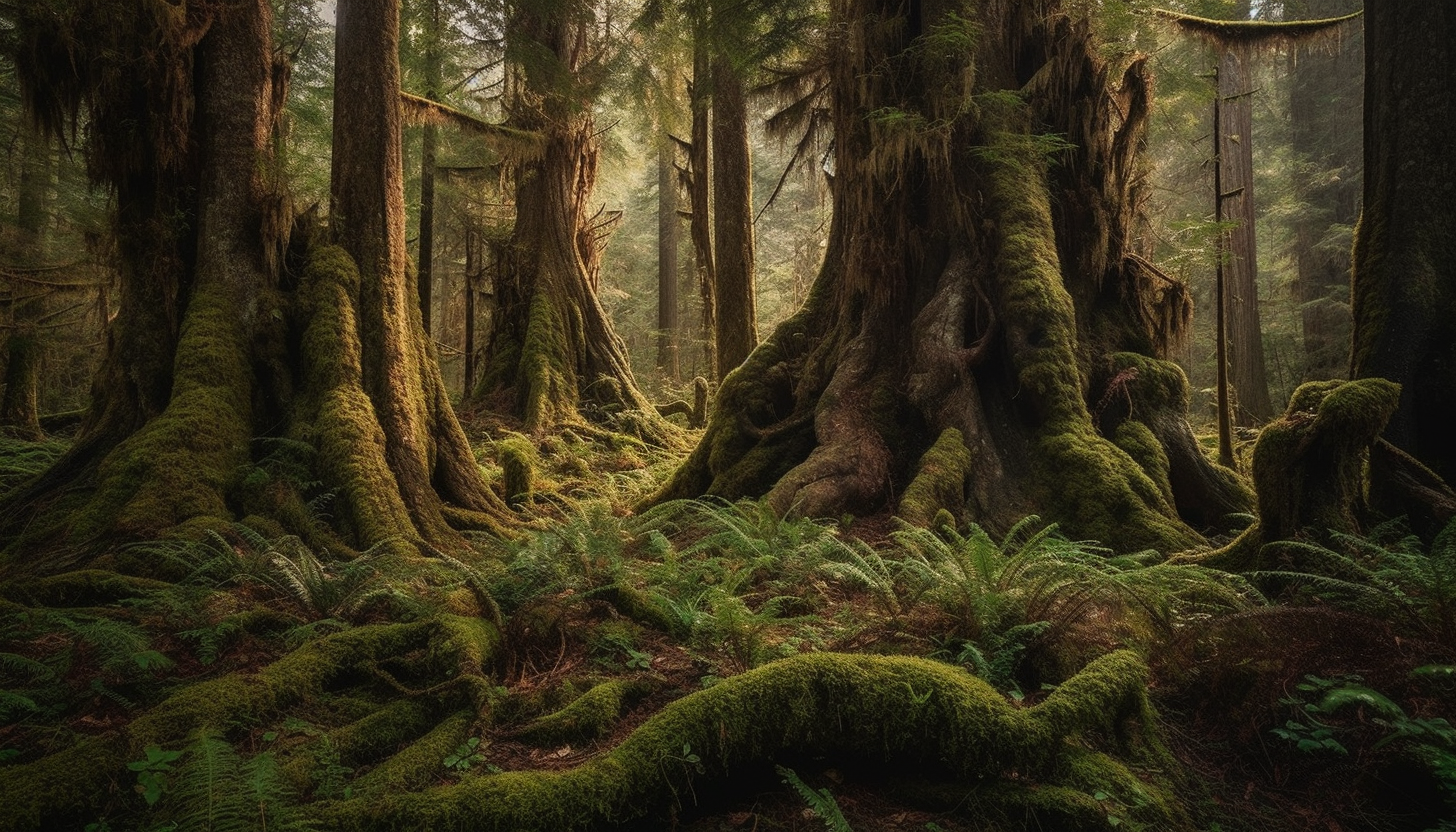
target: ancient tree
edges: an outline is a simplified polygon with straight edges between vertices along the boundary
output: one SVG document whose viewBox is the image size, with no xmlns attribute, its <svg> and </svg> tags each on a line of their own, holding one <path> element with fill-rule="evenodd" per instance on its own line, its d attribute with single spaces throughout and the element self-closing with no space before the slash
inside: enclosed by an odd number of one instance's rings
<svg viewBox="0 0 1456 832">
<path fill-rule="evenodd" d="M 1354 345 L 1351 368 L 1354 378 L 1382 377 L 1403 385 L 1399 405 L 1383 436 L 1448 480 L 1456 475 L 1456 434 L 1450 427 L 1456 407 L 1456 237 L 1456 163 L 1447 146 L 1456 122 L 1456 91 L 1449 82 L 1456 70 L 1456 10 L 1446 3 L 1428 1 L 1412 3 L 1370 2 L 1366 11 L 1366 88 L 1364 208 L 1354 247 Z"/>
<path fill-rule="evenodd" d="M 1139 198 L 1139 161 L 1150 83 L 1140 58 L 1103 59 L 1090 22 L 1053 1 L 978 6 L 928 0 L 895 5 L 874 0 L 839 0 L 833 7 L 827 56 L 835 142 L 834 220 L 825 262 L 805 307 L 769 337 L 724 385 L 705 438 L 659 496 L 766 496 L 776 509 L 818 515 L 870 511 L 897 502 L 902 515 L 933 516 L 938 508 L 996 528 L 1034 511 L 1063 523 L 1070 534 L 1100 538 L 1119 548 L 1192 546 L 1221 513 L 1248 507 L 1248 496 L 1231 472 L 1210 465 L 1194 444 L 1184 417 L 1186 383 L 1175 367 L 1160 360 L 1190 314 L 1185 291 L 1139 256 L 1132 230 Z"/>
<path fill-rule="evenodd" d="M 710 73 L 712 85 L 711 134 L 713 214 L 713 272 L 716 284 L 714 293 L 718 381 L 741 365 L 757 344 L 752 181 L 749 147 L 747 95 L 744 74 L 732 55 L 718 54 L 712 59 Z"/>
<path fill-rule="evenodd" d="M 349 4 L 339 21 L 333 232 L 343 247 L 322 246 L 305 233 L 289 234 L 294 220 L 272 159 L 274 123 L 284 97 L 288 66 L 274 58 L 269 2 L 156 4 L 116 0 L 83 0 L 28 9 L 21 21 L 23 82 L 28 105 L 44 127 L 58 134 L 81 107 L 89 120 L 87 155 L 92 178 L 114 190 L 122 276 L 119 305 L 88 417 L 76 444 L 51 470 L 6 497 L 4 533 L 67 543 L 82 555 L 105 535 L 152 535 L 164 529 L 216 527 L 241 518 L 270 529 L 286 529 L 337 550 L 402 538 L 446 544 L 457 539 L 447 522 L 490 527 L 499 504 L 483 482 L 450 407 L 425 340 L 404 259 L 403 202 L 398 151 L 398 74 L 393 58 L 397 8 L 393 3 Z M 306 502 L 318 488 L 336 494 L 331 523 L 310 512 Z"/>
<path fill-rule="evenodd" d="M 507 54 L 518 75 L 508 107 L 511 126 L 539 136 L 540 150 L 515 166 L 515 226 L 495 283 L 497 304 L 485 372 L 476 393 L 499 409 L 521 418 L 530 431 L 541 431 L 563 423 L 602 422 L 628 410 L 639 415 L 631 429 L 649 435 L 659 434 L 664 427 L 637 387 L 624 348 L 597 297 L 600 230 L 593 221 L 590 199 L 597 172 L 598 148 L 592 105 L 602 82 L 606 34 L 587 6 L 571 2 L 545 5 L 521 4 L 512 7 L 507 37 Z"/>
</svg>

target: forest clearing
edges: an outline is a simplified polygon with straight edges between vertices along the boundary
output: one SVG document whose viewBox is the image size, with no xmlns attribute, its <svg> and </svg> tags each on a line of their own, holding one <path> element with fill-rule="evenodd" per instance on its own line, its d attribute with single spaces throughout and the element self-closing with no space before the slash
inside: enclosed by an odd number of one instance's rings
<svg viewBox="0 0 1456 832">
<path fill-rule="evenodd" d="M 1432 0 L 396 0 L 24 0 L 0 3 L 0 121 L 8 138 L 0 222 L 0 832 L 496 830 L 1117 830 L 1454 832 L 1456 808 L 1456 272 L 1456 6 Z"/>
</svg>

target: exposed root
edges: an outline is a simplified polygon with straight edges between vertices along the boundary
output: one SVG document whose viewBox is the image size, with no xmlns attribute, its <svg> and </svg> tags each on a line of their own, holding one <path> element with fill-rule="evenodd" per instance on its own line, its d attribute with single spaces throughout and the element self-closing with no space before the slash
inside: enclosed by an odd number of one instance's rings
<svg viewBox="0 0 1456 832">
<path fill-rule="evenodd" d="M 1077 774 L 1088 754 L 1066 740 L 1101 733 L 1114 737 L 1122 752 L 1159 754 L 1156 741 L 1140 742 L 1153 731 L 1146 699 L 1146 669 L 1135 655 L 1121 651 L 1096 660 L 1035 708 L 1017 709 L 986 684 L 956 668 L 920 659 L 811 653 L 770 664 L 674 702 L 637 729 L 619 747 L 572 770 L 560 772 L 511 772 L 481 777 L 421 794 L 393 794 L 321 806 L 319 821 L 339 830 L 386 830 L 440 828 L 483 830 L 567 830 L 613 826 L 656 816 L 672 808 L 699 777 L 717 779 L 790 752 L 912 767 L 938 773 L 968 784 L 1007 773 L 1004 787 L 1023 789 L 1066 777 L 1069 788 L 1087 788 Z M 1175 829 L 1187 826 L 1175 803 L 1152 786 L 1144 786 L 1159 797 L 1139 809 L 1140 820 Z M 1124 733 L 1132 719 L 1144 734 Z"/>
</svg>

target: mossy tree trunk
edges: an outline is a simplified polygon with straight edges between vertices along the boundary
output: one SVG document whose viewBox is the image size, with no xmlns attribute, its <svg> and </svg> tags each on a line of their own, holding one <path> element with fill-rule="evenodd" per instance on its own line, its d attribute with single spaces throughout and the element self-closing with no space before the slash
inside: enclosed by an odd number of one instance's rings
<svg viewBox="0 0 1456 832">
<path fill-rule="evenodd" d="M 1456 71 L 1456 6 L 1436 0 L 1403 3 L 1369 2 L 1365 14 L 1365 160 L 1364 207 L 1354 246 L 1353 291 L 1354 343 L 1351 369 L 1354 378 L 1382 377 L 1401 384 L 1400 403 L 1383 435 L 1448 481 L 1456 476 L 1456 432 L 1451 429 L 1456 408 L 1456 234 L 1456 159 L 1447 146 L 1456 127 L 1456 89 L 1450 82 Z"/>
<path fill-rule="evenodd" d="M 596 231 L 587 223 L 587 210 L 597 172 L 598 152 L 591 103 L 601 79 L 594 73 L 600 37 L 590 11 L 571 1 L 542 8 L 523 4 L 512 10 L 508 51 L 519 63 L 520 80 L 510 107 L 513 126 L 542 136 L 540 155 L 520 162 L 516 170 L 515 223 L 507 260 L 498 275 L 496 312 L 480 394 L 497 407 L 522 419 L 528 430 L 539 432 L 567 423 L 612 423 L 615 415 L 629 410 L 643 415 L 635 423 L 644 433 L 655 434 L 662 424 L 636 385 L 623 343 L 616 334 L 596 294 L 599 260 Z"/>
<path fill-rule="evenodd" d="M 335 247 L 316 247 L 303 270 L 283 267 L 291 212 L 271 176 L 272 133 L 286 70 L 274 63 L 269 2 L 159 4 L 117 0 L 88 0 L 27 18 L 24 41 L 34 54 L 25 83 L 30 106 L 52 130 L 64 127 L 68 111 L 84 103 L 91 117 L 90 161 L 94 179 L 115 188 L 123 269 L 122 300 L 84 437 L 53 469 L 6 498 L 4 534 L 21 536 L 23 548 L 58 541 L 81 555 L 102 539 L 217 526 L 248 516 L 270 528 L 282 527 L 335 550 L 401 538 L 445 545 L 459 540 L 444 521 L 490 527 L 503 506 L 486 488 L 449 406 L 421 327 L 413 289 L 406 277 L 398 148 L 398 81 L 390 66 L 347 72 L 336 93 L 344 104 L 335 128 L 352 128 L 352 140 L 336 150 L 336 233 L 352 258 Z M 375 57 L 350 36 L 363 28 L 381 39 L 392 31 L 393 6 L 351 3 L 340 17 L 340 64 Z M 261 439 L 291 443 L 316 486 L 273 474 Z M 333 527 L 307 512 L 304 492 L 313 486 L 335 493 Z"/>
<path fill-rule="evenodd" d="M 723 385 L 706 436 L 658 497 L 766 495 L 775 509 L 817 515 L 873 511 L 897 501 L 935 441 L 954 428 L 970 454 L 968 466 L 933 466 L 962 472 L 963 519 L 1001 528 L 1033 511 L 1063 523 L 1069 534 L 1101 539 L 1120 549 L 1187 546 L 1199 543 L 1202 514 L 1176 510 L 1183 502 L 1152 453 L 1136 458 L 1099 433 L 1094 418 L 1112 399 L 1133 394 L 1136 366 L 1112 373 L 1111 354 L 1128 351 L 1161 356 L 1187 317 L 1186 292 L 1138 257 L 1130 236 L 1138 200 L 1138 160 L 1147 115 L 1148 79 L 1141 59 L 1104 60 L 1087 22 L 1052 0 L 968 8 L 952 1 L 837 0 L 833 6 L 830 80 L 835 136 L 834 217 L 825 262 L 805 307 L 767 339 Z M 1148 411 L 1176 407 L 1183 377 L 1167 365 L 1175 400 L 1146 403 Z M 1159 427 L 1164 437 L 1189 433 L 1182 419 Z M 905 515 L 934 516 L 933 507 L 902 507 Z M 1187 464 L 1209 470 L 1208 461 L 1193 454 Z"/>
<path fill-rule="evenodd" d="M 731 57 L 720 54 L 711 61 L 712 97 L 711 117 L 712 137 L 714 253 L 716 343 L 719 381 L 744 361 L 758 343 L 754 275 L 754 224 L 746 94 L 743 74 Z"/>
<path fill-rule="evenodd" d="M 0 432 L 31 441 L 44 439 L 39 417 L 39 378 L 43 349 L 38 322 L 44 313 L 46 291 L 38 285 L 29 285 L 17 279 L 8 297 L 3 298 L 5 315 L 0 324 L 0 391 Z M 20 137 L 22 148 L 15 217 L 14 251 L 5 252 L 12 261 L 24 266 L 40 266 L 45 262 L 52 153 L 47 137 L 22 129 Z"/>
<path fill-rule="evenodd" d="M 398 54 L 399 0 L 357 0 L 340 8 L 337 26 L 331 222 L 332 235 L 358 268 L 357 324 L 362 388 L 377 419 L 377 427 L 361 413 L 347 413 L 348 404 L 325 399 L 319 413 L 343 433 L 331 436 L 321 425 L 319 443 L 339 443 L 335 451 L 347 455 L 352 442 L 383 439 L 385 467 L 350 483 L 358 497 L 352 502 L 358 525 L 414 531 L 429 541 L 453 540 L 447 518 L 480 524 L 501 504 L 484 483 L 472 451 L 455 416 L 430 341 L 423 326 L 417 288 L 407 267 Z M 470 519 L 446 508 L 446 504 L 480 515 Z"/>
</svg>

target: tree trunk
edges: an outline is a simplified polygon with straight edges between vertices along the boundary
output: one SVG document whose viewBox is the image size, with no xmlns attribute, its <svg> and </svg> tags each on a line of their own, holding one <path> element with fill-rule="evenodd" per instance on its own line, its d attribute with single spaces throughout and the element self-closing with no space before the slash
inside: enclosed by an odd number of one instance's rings
<svg viewBox="0 0 1456 832">
<path fill-rule="evenodd" d="M 1112 355 L 1126 351 L 1162 354 L 1187 317 L 1186 292 L 1136 258 L 1130 237 L 1140 180 L 1136 163 L 1146 123 L 1148 80 L 1141 60 L 1112 66 L 1101 58 L 1089 23 L 1052 1 L 986 5 L 969 21 L 959 5 L 932 1 L 837 0 L 833 7 L 830 86 L 835 133 L 834 218 L 824 265 L 804 308 L 761 345 L 721 389 L 706 436 L 657 499 L 714 494 L 731 499 L 765 494 L 774 509 L 818 516 L 875 511 L 905 492 L 927 450 L 953 428 L 969 451 L 961 519 L 1001 529 L 1030 512 L 1044 513 L 1075 537 L 1094 537 L 1121 549 L 1191 546 L 1201 539 L 1176 510 L 1182 501 L 1158 440 L 1132 454 L 1099 433 L 1094 419 L 1121 396 L 1151 397 L 1143 411 L 1167 412 L 1186 392 L 1181 372 L 1148 358 L 1158 383 L 1130 385 L 1143 371 L 1132 365 L 1113 371 Z M 1196 454 L 1186 462 L 1223 480 L 1233 476 Z M 1186 418 L 1158 429 L 1191 440 Z M 910 515 L 935 516 L 934 507 L 917 507 Z"/>
<path fill-rule="evenodd" d="M 428 336 L 431 331 L 433 280 L 433 257 L 435 222 L 435 185 L 437 154 L 438 130 L 436 124 L 428 123 L 422 129 L 422 149 L 420 182 L 418 278 L 419 300 L 424 331 Z M 425 98 L 434 102 L 441 96 L 440 15 L 439 0 L 430 0 L 427 16 L 428 30 L 425 34 Z"/>
<path fill-rule="evenodd" d="M 473 226 L 467 223 L 465 230 L 464 302 L 463 323 L 463 383 L 462 388 L 467 394 L 474 389 L 476 350 L 475 340 L 476 318 L 476 310 L 475 305 L 481 254 L 476 232 Z"/>
<path fill-rule="evenodd" d="M 1456 473 L 1456 432 L 1451 431 L 1451 415 L 1456 412 L 1456 233 L 1456 159 L 1449 151 L 1450 136 L 1456 131 L 1456 90 L 1449 81 L 1456 73 L 1456 8 L 1438 0 L 1398 3 L 1372 0 L 1365 8 L 1365 80 L 1364 208 L 1354 245 L 1353 290 L 1354 343 L 1351 374 L 1356 378 L 1382 377 L 1403 385 L 1399 405 L 1386 429 L 1384 437 L 1449 481 Z"/>
<path fill-rule="evenodd" d="M 0 350 L 0 384 L 4 385 L 0 399 L 0 432 L 30 441 L 41 441 L 44 437 L 39 418 L 39 377 L 44 348 L 35 324 L 45 312 L 45 293 L 38 287 L 24 288 L 22 284 L 15 287 L 15 295 L 9 299 L 4 331 L 5 339 Z M 15 261 L 26 266 L 41 266 L 45 261 L 51 164 L 51 145 L 44 136 L 29 132 L 22 135 L 22 157 L 16 209 Z"/>
<path fill-rule="evenodd" d="M 704 367 L 701 375 L 718 379 L 719 356 L 717 342 L 717 311 L 715 266 L 712 241 L 710 147 L 710 65 L 704 31 L 695 32 L 693 76 L 689 91 L 692 118 L 691 125 L 689 165 L 690 231 L 693 247 L 702 313 L 701 335 L 703 346 Z"/>
<path fill-rule="evenodd" d="M 1268 390 L 1258 304 L 1252 140 L 1252 82 L 1238 49 L 1227 49 L 1220 55 L 1218 71 L 1218 94 L 1221 100 L 1220 146 L 1218 152 L 1225 219 L 1237 224 L 1226 234 L 1226 296 L 1231 382 L 1235 393 L 1234 422 L 1249 427 L 1266 421 L 1274 415 Z"/>
<path fill-rule="evenodd" d="M 92 106 L 92 173 L 116 187 L 120 228 L 177 231 L 123 244 L 122 308 L 113 325 L 112 353 L 97 382 L 95 413 L 129 412 L 135 388 L 114 380 L 149 371 L 170 330 L 134 334 L 138 297 L 173 298 L 180 322 L 165 406 L 88 469 L 63 461 L 6 501 L 0 533 L 21 535 L 15 552 L 49 539 L 83 557 L 98 540 L 222 526 L 241 517 L 291 531 L 334 551 L 396 539 L 459 542 L 444 520 L 491 529 L 503 507 L 484 486 L 427 347 L 404 262 L 402 173 L 399 159 L 397 66 L 392 63 L 395 7 L 387 0 L 340 9 L 336 129 L 349 137 L 336 140 L 333 229 L 355 260 L 336 247 L 314 247 L 302 276 L 280 273 L 282 240 L 292 216 L 273 190 L 269 160 L 275 103 L 270 4 L 264 0 L 247 0 L 196 21 L 158 6 L 161 23 L 124 31 L 108 26 L 69 43 L 100 73 L 138 85 L 156 98 L 148 109 L 188 117 L 159 129 L 173 140 L 119 154 L 116 139 L 132 140 L 138 113 L 111 109 L 105 86 L 78 92 Z M 273 476 L 266 442 L 289 441 L 315 486 Z M 335 493 L 332 529 L 305 507 L 310 488 Z M 112 40 L 120 30 L 125 47 L 156 62 L 141 77 Z M 193 201 L 182 215 L 155 216 L 159 203 L 185 195 Z M 154 188 L 157 181 L 181 182 L 175 191 Z M 69 564 L 47 561 L 26 568 L 60 568 Z M 117 348 L 126 343 L 149 345 L 136 353 Z M 158 262 L 188 266 L 164 272 Z"/>
<path fill-rule="evenodd" d="M 496 324 L 492 327 L 488 364 L 479 390 L 495 406 L 522 419 L 528 431 L 543 432 L 565 423 L 602 422 L 657 440 L 664 425 L 636 385 L 625 350 L 596 295 L 597 238 L 586 222 L 586 209 L 596 177 L 598 153 L 592 114 L 566 86 L 584 81 L 576 77 L 596 39 L 592 21 L 568 6 L 541 11 L 524 7 L 515 10 L 509 35 L 521 49 L 539 50 L 545 58 L 526 63 L 520 90 L 510 106 L 514 125 L 542 136 L 541 156 L 521 162 L 516 171 L 515 224 L 508 257 L 497 280 Z"/>
<path fill-rule="evenodd" d="M 674 152 L 671 139 L 665 136 L 658 149 L 658 347 L 657 368 L 667 379 L 675 380 L 680 377 L 679 354 L 678 246 L 679 226 L 676 170 L 673 158 Z"/>
<path fill-rule="evenodd" d="M 1296 191 L 1303 205 L 1295 223 L 1293 252 L 1297 270 L 1295 290 L 1301 309 L 1304 361 L 1303 380 L 1342 378 L 1349 372 L 1348 359 L 1350 338 L 1349 287 L 1350 261 L 1348 231 L 1358 219 L 1361 196 L 1361 97 L 1363 93 L 1363 30 L 1348 34 L 1333 52 L 1318 48 L 1300 49 L 1292 60 L 1289 108 Z M 1285 3 L 1286 19 L 1325 19 L 1355 12 L 1363 5 L 1359 0 L 1305 0 Z"/>
<path fill-rule="evenodd" d="M 712 60 L 712 140 L 713 228 L 717 368 L 719 381 L 742 363 L 757 344 L 754 274 L 754 233 L 747 109 L 742 75 L 728 57 L 719 55 Z"/>
<path fill-rule="evenodd" d="M 482 481 L 472 451 L 456 418 L 425 330 L 406 262 L 398 48 L 399 0 L 358 0 L 340 7 L 337 24 L 331 227 L 335 239 L 359 269 L 358 334 L 362 351 L 362 387 L 378 419 L 377 426 L 343 418 L 336 428 L 356 435 L 322 436 L 320 441 L 341 443 L 336 450 L 344 453 L 347 443 L 383 440 L 386 468 L 356 481 L 353 505 L 356 528 L 414 530 L 428 541 L 453 541 L 441 498 L 474 512 L 489 512 L 501 506 Z M 395 494 L 408 512 L 401 517 Z M 332 418 L 328 403 L 320 415 Z"/>
</svg>

